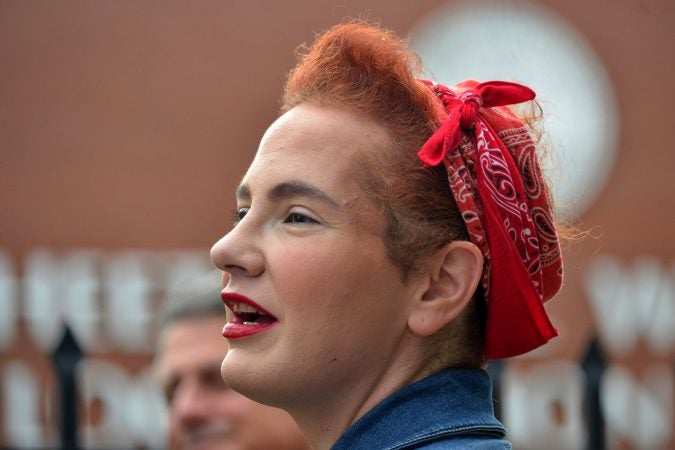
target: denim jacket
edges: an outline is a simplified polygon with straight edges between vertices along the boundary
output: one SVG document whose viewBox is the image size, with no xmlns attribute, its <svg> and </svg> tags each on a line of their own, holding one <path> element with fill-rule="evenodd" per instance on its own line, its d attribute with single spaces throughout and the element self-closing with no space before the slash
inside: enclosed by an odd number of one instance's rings
<svg viewBox="0 0 675 450">
<path fill-rule="evenodd" d="M 504 439 L 506 432 L 503 426 L 494 416 L 492 404 L 492 383 L 487 373 L 481 369 L 449 369 L 404 387 L 378 404 L 353 424 L 333 446 L 331 450 L 391 450 L 414 449 L 436 450 L 459 449 L 511 449 L 511 444 Z"/>
</svg>

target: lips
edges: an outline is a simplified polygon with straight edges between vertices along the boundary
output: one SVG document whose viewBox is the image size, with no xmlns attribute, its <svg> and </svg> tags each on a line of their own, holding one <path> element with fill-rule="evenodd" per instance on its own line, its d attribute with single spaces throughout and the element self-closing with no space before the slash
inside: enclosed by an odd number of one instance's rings
<svg viewBox="0 0 675 450">
<path fill-rule="evenodd" d="M 235 339 L 255 335 L 265 331 L 273 327 L 279 323 L 275 317 L 263 308 L 248 298 L 240 294 L 234 293 L 223 292 L 221 296 L 224 303 L 233 312 L 233 317 L 231 321 L 224 326 L 222 333 L 225 338 L 230 339 Z"/>
</svg>

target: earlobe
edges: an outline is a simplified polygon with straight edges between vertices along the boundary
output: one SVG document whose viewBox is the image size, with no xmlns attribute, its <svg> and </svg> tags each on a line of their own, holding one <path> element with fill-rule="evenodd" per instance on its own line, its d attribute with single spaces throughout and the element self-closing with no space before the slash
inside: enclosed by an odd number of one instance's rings
<svg viewBox="0 0 675 450">
<path fill-rule="evenodd" d="M 483 263 L 483 257 L 477 246 L 467 241 L 455 241 L 446 245 L 433 256 L 428 262 L 428 285 L 423 293 L 416 299 L 408 319 L 408 327 L 416 336 L 425 337 L 432 335 L 456 318 L 466 306 L 474 295 L 481 278 Z"/>
</svg>

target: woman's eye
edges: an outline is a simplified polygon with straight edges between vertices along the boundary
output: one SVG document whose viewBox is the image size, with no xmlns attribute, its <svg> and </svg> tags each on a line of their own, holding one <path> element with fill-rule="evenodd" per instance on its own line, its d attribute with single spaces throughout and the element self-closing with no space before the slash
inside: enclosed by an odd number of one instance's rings
<svg viewBox="0 0 675 450">
<path fill-rule="evenodd" d="M 294 212 L 287 215 L 283 223 L 289 223 L 308 224 L 317 223 L 317 221 L 306 215 L 299 213 Z"/>
<path fill-rule="evenodd" d="M 232 215 L 232 219 L 235 224 L 240 222 L 245 216 L 248 212 L 250 208 L 241 208 L 239 209 L 234 211 Z"/>
</svg>

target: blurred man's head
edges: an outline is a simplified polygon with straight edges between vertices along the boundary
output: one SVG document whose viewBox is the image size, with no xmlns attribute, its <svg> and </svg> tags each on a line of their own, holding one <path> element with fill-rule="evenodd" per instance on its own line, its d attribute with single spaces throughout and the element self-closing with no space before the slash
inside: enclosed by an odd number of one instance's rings
<svg viewBox="0 0 675 450">
<path fill-rule="evenodd" d="M 256 403 L 228 388 L 221 379 L 220 367 L 228 345 L 220 333 L 226 321 L 223 306 L 219 296 L 221 282 L 219 272 L 209 274 L 182 284 L 170 294 L 162 322 L 158 355 L 156 363 L 156 373 L 164 391 L 169 407 L 169 430 L 172 449 L 265 450 L 297 450 L 309 448 L 304 438 L 291 418 L 283 411 Z"/>
</svg>

